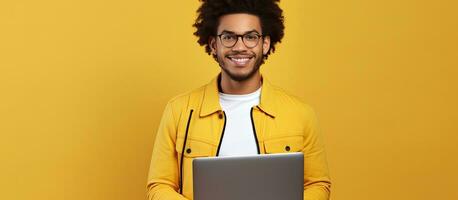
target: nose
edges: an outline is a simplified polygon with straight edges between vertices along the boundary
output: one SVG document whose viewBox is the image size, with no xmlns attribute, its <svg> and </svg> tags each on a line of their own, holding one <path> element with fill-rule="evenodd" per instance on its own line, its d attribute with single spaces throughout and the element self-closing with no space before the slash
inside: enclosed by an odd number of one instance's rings
<svg viewBox="0 0 458 200">
<path fill-rule="evenodd" d="M 247 48 L 244 43 L 243 40 L 242 36 L 238 36 L 237 39 L 236 43 L 232 48 L 233 51 L 246 51 Z"/>
</svg>

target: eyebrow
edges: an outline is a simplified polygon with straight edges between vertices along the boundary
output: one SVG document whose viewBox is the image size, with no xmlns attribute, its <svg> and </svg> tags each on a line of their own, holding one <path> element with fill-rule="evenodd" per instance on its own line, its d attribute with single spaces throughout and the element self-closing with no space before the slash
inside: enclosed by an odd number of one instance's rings
<svg viewBox="0 0 458 200">
<path fill-rule="evenodd" d="M 259 34 L 260 34 L 257 30 L 253 29 L 254 30 L 247 31 L 242 34 L 242 35 L 250 33 L 254 33 L 252 32 Z M 237 34 L 235 32 L 226 30 L 224 30 L 220 33 L 222 34 L 226 33 L 233 34 Z"/>
</svg>

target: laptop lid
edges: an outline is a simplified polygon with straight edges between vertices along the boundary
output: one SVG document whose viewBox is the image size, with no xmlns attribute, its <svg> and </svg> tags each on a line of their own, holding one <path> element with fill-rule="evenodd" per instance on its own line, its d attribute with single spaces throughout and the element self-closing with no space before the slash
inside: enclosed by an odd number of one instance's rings
<svg viewBox="0 0 458 200">
<path fill-rule="evenodd" d="M 193 160 L 193 186 L 194 200 L 286 200 L 303 200 L 303 153 L 285 153 L 283 154 L 268 154 L 248 156 L 237 156 L 217 157 L 197 158 Z"/>
</svg>

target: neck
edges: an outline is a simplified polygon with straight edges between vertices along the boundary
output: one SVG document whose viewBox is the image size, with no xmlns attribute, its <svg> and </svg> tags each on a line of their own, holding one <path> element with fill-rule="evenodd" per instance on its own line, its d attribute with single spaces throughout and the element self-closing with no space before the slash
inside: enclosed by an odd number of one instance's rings
<svg viewBox="0 0 458 200">
<path fill-rule="evenodd" d="M 259 72 L 258 70 L 258 72 L 248 79 L 243 81 L 237 81 L 230 79 L 230 77 L 223 72 L 221 74 L 220 84 L 222 92 L 228 94 L 248 94 L 254 92 L 261 87 L 261 76 Z"/>
</svg>

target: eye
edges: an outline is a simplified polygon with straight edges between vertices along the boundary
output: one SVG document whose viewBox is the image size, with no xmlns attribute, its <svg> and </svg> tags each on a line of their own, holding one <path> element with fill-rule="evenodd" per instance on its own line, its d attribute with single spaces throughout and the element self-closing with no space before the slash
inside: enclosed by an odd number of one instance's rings
<svg viewBox="0 0 458 200">
<path fill-rule="evenodd" d="M 256 34 L 248 34 L 244 36 L 244 39 L 250 41 L 255 41 L 260 37 Z"/>
<path fill-rule="evenodd" d="M 223 34 L 222 36 L 221 34 L 221 39 L 229 41 L 231 40 L 235 40 L 236 36 L 232 34 Z"/>
</svg>

